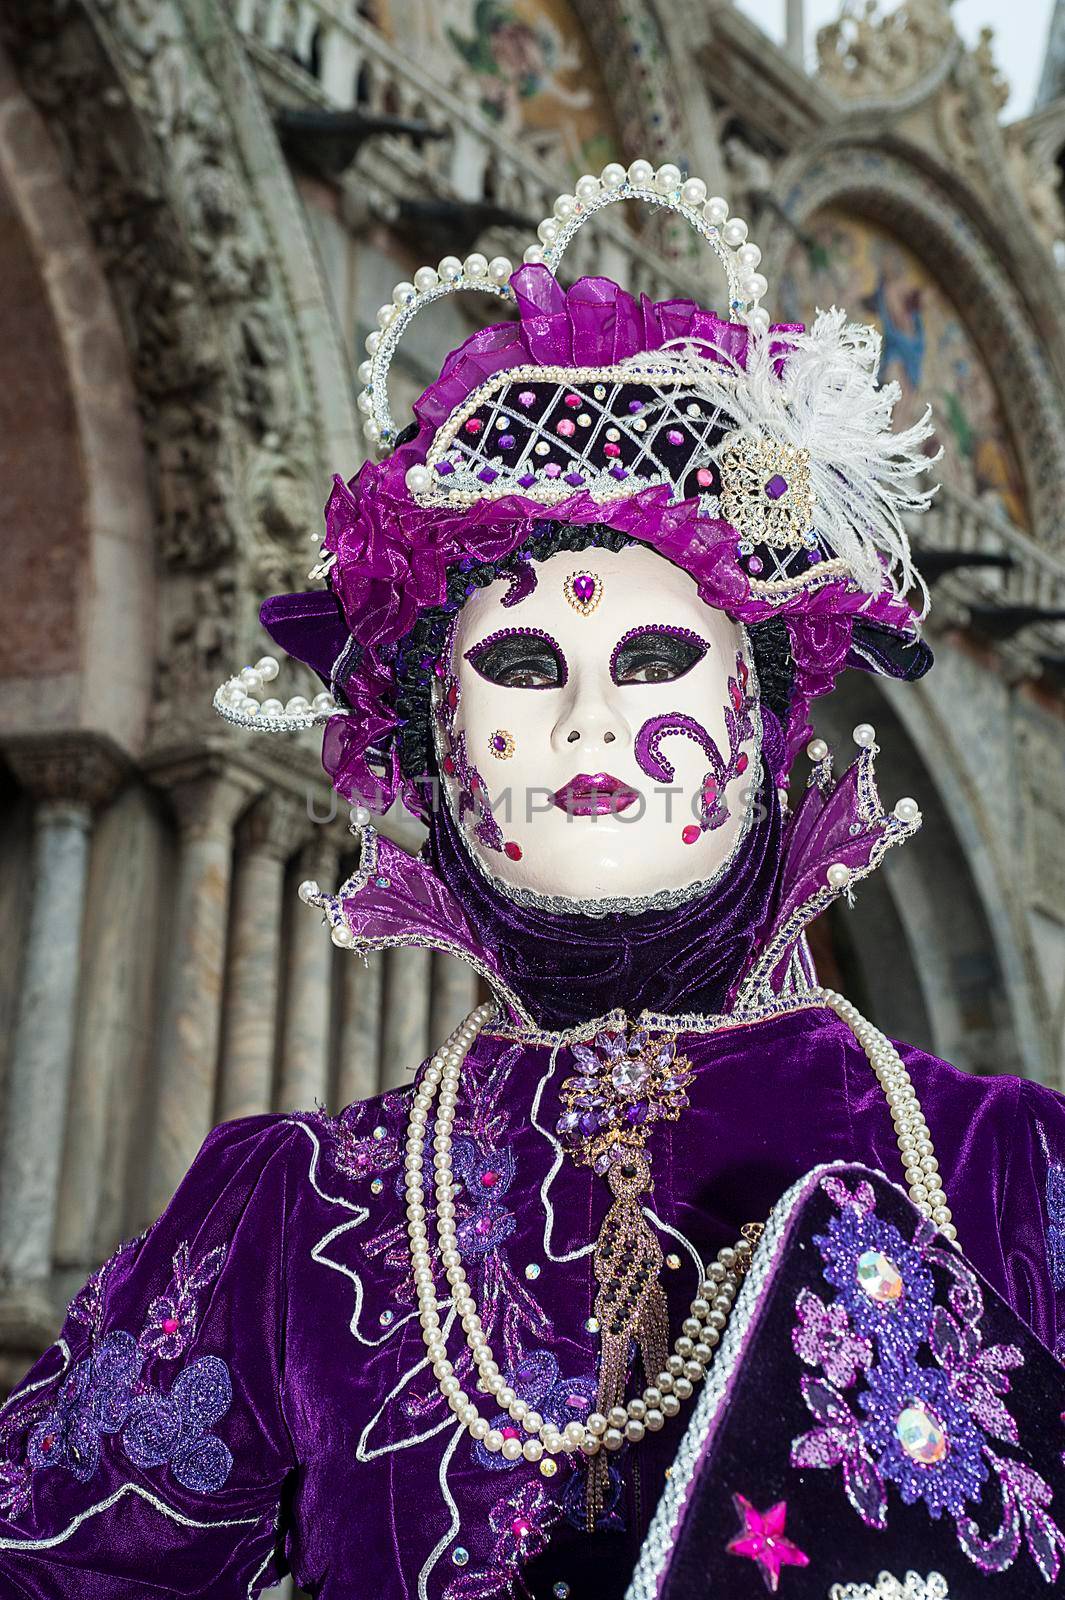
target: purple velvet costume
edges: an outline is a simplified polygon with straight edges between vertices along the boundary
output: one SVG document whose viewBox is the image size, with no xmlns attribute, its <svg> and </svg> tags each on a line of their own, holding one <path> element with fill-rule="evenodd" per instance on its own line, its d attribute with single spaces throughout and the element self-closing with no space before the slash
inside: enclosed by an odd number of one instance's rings
<svg viewBox="0 0 1065 1600">
<path fill-rule="evenodd" d="M 246 1600 L 290 1565 L 301 1585 L 328 1600 L 481 1600 L 514 1594 L 621 1596 L 690 1409 L 614 1459 L 606 1512 L 595 1534 L 582 1531 L 584 1466 L 563 1455 L 553 1477 L 477 1446 L 446 1407 L 426 1362 L 410 1276 L 401 1164 L 410 1090 L 401 1089 L 342 1111 L 249 1119 L 214 1130 L 163 1218 L 99 1272 L 74 1302 L 62 1334 L 7 1405 L 0 1421 L 0 1592 L 29 1600 L 140 1600 L 150 1595 Z M 586 1326 L 596 1293 L 591 1251 L 610 1198 L 603 1179 L 565 1159 L 553 1134 L 572 1057 L 563 1036 L 512 1016 L 536 1008 L 537 988 L 520 916 L 499 898 L 494 940 L 482 900 L 480 938 L 441 876 L 373 836 L 365 867 L 327 908 L 375 946 L 411 940 L 464 954 L 512 1000 L 468 1056 L 454 1133 L 461 1249 L 489 1337 L 517 1392 L 560 1423 L 586 1415 L 595 1396 L 597 1335 Z M 685 1015 L 689 995 L 708 992 L 694 959 L 656 1026 L 675 1026 L 695 1072 L 686 1111 L 653 1133 L 656 1231 L 675 1264 L 664 1272 L 672 1328 L 683 1318 L 703 1261 L 773 1205 L 794 1180 L 820 1162 L 857 1160 L 900 1180 L 900 1161 L 887 1103 L 853 1034 L 795 981 L 761 998 L 749 983 L 817 864 L 816 839 L 833 855 L 832 805 L 813 790 L 783 834 L 772 814 L 749 837 L 760 893 L 743 901 L 748 938 L 730 922 L 723 960 L 715 931 L 738 903 L 728 885 L 700 901 L 706 968 L 728 992 L 718 1016 Z M 1017 1078 L 974 1079 L 918 1051 L 905 1050 L 966 1255 L 1050 1347 L 1065 1339 L 1065 1276 L 1060 1271 L 1060 1162 L 1065 1156 L 1065 1099 Z M 648 1003 L 661 943 L 631 942 L 617 980 Z M 453 881 L 462 861 L 441 833 L 435 853 Z M 856 873 L 877 854 L 868 836 L 851 846 Z M 673 915 L 691 952 L 692 906 Z M 609 966 L 623 933 L 602 929 Z"/>
</svg>

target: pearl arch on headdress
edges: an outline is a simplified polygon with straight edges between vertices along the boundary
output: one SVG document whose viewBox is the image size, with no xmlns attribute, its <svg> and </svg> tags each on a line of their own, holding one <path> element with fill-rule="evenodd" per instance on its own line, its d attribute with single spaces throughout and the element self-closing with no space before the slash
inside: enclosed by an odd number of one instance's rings
<svg viewBox="0 0 1065 1600">
<path fill-rule="evenodd" d="M 707 186 L 701 178 L 685 178 L 678 167 L 669 162 L 656 169 L 647 160 L 637 159 L 627 169 L 613 161 L 599 174 L 580 177 L 573 192 L 558 196 L 551 214 L 537 228 L 538 240 L 524 251 L 525 264 L 542 264 L 556 274 L 568 245 L 586 220 L 607 206 L 628 198 L 673 211 L 685 219 L 713 250 L 726 276 L 730 313 L 739 317 L 755 332 L 766 332 L 770 317 L 760 303 L 769 285 L 759 270 L 761 251 L 748 237 L 748 225 L 743 218 L 729 215 L 728 201 L 718 196 L 707 198 Z M 382 456 L 392 451 L 399 432 L 388 403 L 387 374 L 400 340 L 416 313 L 432 302 L 457 290 L 487 292 L 507 301 L 516 299 L 509 281 L 514 269 L 510 260 L 502 255 L 489 260 L 477 251 L 462 259 L 446 255 L 435 268 L 426 266 L 395 286 L 391 301 L 378 308 L 377 326 L 366 338 L 367 359 L 359 367 L 359 379 L 365 386 L 357 397 L 367 444 Z"/>
</svg>

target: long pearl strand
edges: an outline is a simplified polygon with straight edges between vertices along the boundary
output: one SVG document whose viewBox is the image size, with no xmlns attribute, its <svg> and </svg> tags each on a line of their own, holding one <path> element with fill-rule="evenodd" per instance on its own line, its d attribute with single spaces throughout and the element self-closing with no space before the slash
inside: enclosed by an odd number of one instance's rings
<svg viewBox="0 0 1065 1600">
<path fill-rule="evenodd" d="M 708 1267 L 665 1366 L 638 1398 L 559 1428 L 518 1396 L 501 1373 L 483 1328 L 458 1250 L 455 1199 L 461 1188 L 453 1179 L 452 1138 L 463 1061 L 495 1008 L 487 1003 L 476 1008 L 429 1061 L 414 1096 L 406 1144 L 405 1165 L 408 1232 L 422 1335 L 441 1393 L 473 1438 L 508 1460 L 539 1462 L 544 1473 L 555 1469 L 551 1456 L 581 1452 L 588 1456 L 640 1441 L 648 1431 L 658 1431 L 691 1394 L 711 1363 L 761 1227 L 751 1224 L 735 1245 L 723 1247 Z M 826 988 L 818 996 L 855 1033 L 888 1099 L 913 1203 L 952 1242 L 957 1234 L 941 1184 L 929 1131 L 907 1071 L 895 1047 L 842 996 Z M 477 1387 L 527 1435 L 524 1439 L 492 1427 L 456 1377 L 441 1324 L 429 1246 L 425 1183 L 426 1127 L 437 1098 L 433 1144 L 436 1220 L 440 1257 L 477 1375 Z"/>
<path fill-rule="evenodd" d="M 865 1018 L 851 1002 L 835 991 L 823 987 L 818 995 L 852 1031 L 865 1052 L 887 1099 L 892 1115 L 910 1197 L 917 1210 L 936 1224 L 938 1231 L 952 1243 L 957 1239 L 957 1233 L 941 1182 L 930 1132 L 908 1072 L 898 1052 L 884 1034 Z"/>
</svg>

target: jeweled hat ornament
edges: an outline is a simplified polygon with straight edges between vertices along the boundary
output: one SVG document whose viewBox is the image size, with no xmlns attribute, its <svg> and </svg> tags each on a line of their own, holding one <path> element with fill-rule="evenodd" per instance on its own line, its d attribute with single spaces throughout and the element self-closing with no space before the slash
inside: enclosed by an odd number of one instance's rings
<svg viewBox="0 0 1065 1600">
<path fill-rule="evenodd" d="M 932 659 L 917 630 L 927 597 L 911 560 L 903 518 L 926 507 L 932 492 L 916 482 L 933 460 L 929 412 L 904 432 L 890 431 L 898 384 L 877 385 L 881 337 L 835 309 L 817 313 L 812 326 L 772 325 L 761 302 L 769 288 L 745 222 L 675 166 L 636 161 L 626 170 L 614 162 L 559 199 L 516 272 L 506 258 L 449 257 L 398 285 L 368 338 L 359 399 L 367 441 L 375 455 L 348 484 L 337 477 L 325 511 L 324 555 L 313 573 L 326 587 L 267 600 L 260 619 L 276 642 L 316 672 L 327 687 L 313 700 L 259 700 L 257 692 L 274 673 L 272 657 L 244 670 L 217 691 L 214 705 L 231 722 L 265 731 L 292 731 L 325 723 L 323 761 L 341 795 L 384 811 L 398 795 L 416 816 L 427 814 L 427 742 L 414 707 L 435 669 L 440 640 L 422 620 L 457 610 L 476 585 L 463 586 L 462 573 L 488 564 L 513 580 L 512 602 L 521 597 L 531 543 L 552 524 L 598 527 L 646 543 L 695 578 L 702 598 L 748 626 L 775 621 L 785 629 L 790 691 L 765 755 L 779 783 L 809 734 L 808 707 L 848 664 L 909 680 L 925 672 Z M 729 321 L 687 300 L 639 301 L 607 278 L 584 278 L 565 290 L 556 276 L 569 243 L 583 223 L 607 206 L 629 198 L 678 213 L 704 240 L 726 277 Z M 518 317 L 478 331 L 446 359 L 439 377 L 414 404 L 414 422 L 401 432 L 388 406 L 387 374 L 401 337 L 419 311 L 446 295 L 467 289 L 492 294 L 517 309 Z"/>
</svg>

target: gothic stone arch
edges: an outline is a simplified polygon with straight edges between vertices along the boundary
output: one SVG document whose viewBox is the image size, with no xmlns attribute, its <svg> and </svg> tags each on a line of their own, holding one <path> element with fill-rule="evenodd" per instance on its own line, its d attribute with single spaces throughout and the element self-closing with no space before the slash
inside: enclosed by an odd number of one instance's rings
<svg viewBox="0 0 1065 1600">
<path fill-rule="evenodd" d="M 922 171 L 925 159 L 849 141 L 795 157 L 782 168 L 775 188 L 781 208 L 765 242 L 771 273 L 781 271 L 789 249 L 806 221 L 827 207 L 865 217 L 894 232 L 920 256 L 961 311 L 997 385 L 1022 465 L 1035 539 L 1048 545 L 1060 545 L 1060 508 L 1065 490 L 1065 425 L 1054 376 L 1018 290 L 1001 267 L 983 235 L 966 214 L 949 186 Z"/>
</svg>

